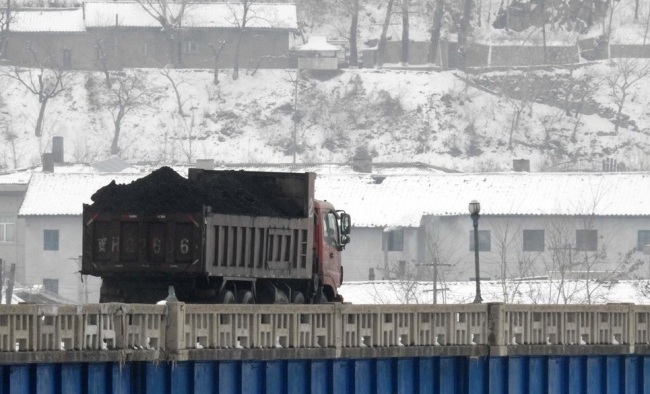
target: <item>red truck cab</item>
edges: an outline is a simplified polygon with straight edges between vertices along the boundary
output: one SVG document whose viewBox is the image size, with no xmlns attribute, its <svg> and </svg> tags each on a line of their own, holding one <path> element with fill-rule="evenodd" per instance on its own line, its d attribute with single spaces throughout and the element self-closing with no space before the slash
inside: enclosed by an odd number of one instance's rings
<svg viewBox="0 0 650 394">
<path fill-rule="evenodd" d="M 342 284 L 343 278 L 343 268 L 341 262 L 341 252 L 350 240 L 349 236 L 350 232 L 350 216 L 343 211 L 339 211 L 335 210 L 333 205 L 326 201 L 314 200 L 315 223 L 314 240 L 314 246 L 317 265 L 317 273 L 319 282 L 317 288 L 317 298 L 333 301 L 342 301 L 342 296 L 338 294 L 336 289 Z"/>
</svg>

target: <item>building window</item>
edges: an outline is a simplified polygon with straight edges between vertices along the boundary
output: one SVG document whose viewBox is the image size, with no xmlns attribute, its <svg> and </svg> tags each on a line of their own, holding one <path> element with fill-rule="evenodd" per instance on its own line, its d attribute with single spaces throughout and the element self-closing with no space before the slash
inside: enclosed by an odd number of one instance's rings
<svg viewBox="0 0 650 394">
<path fill-rule="evenodd" d="M 72 66 L 71 51 L 70 49 L 63 49 L 63 67 L 65 68 L 69 68 Z"/>
<path fill-rule="evenodd" d="M 184 44 L 183 48 L 185 53 L 194 54 L 198 53 L 199 51 L 199 47 L 197 42 L 195 41 L 185 41 Z"/>
<path fill-rule="evenodd" d="M 478 230 L 479 246 L 479 251 L 491 251 L 491 235 L 490 230 Z M 470 242 L 470 251 L 475 251 L 474 240 L 474 230 L 469 230 Z"/>
<path fill-rule="evenodd" d="M 146 57 L 149 56 L 153 56 L 154 54 L 154 45 L 145 43 L 146 44 L 142 44 L 141 49 L 141 55 Z"/>
<path fill-rule="evenodd" d="M 57 279 L 43 279 L 43 285 L 44 289 L 53 293 L 58 294 L 59 280 Z"/>
<path fill-rule="evenodd" d="M 523 251 L 536 252 L 543 252 L 545 248 L 545 235 L 544 230 L 523 230 Z"/>
<path fill-rule="evenodd" d="M 650 230 L 639 230 L 638 233 L 637 251 L 642 252 L 643 252 L 646 245 L 650 245 Z"/>
<path fill-rule="evenodd" d="M 576 251 L 597 251 L 598 247 L 598 234 L 597 230 L 576 230 Z"/>
<path fill-rule="evenodd" d="M 403 229 L 392 229 L 394 230 L 389 230 L 385 232 L 385 249 L 383 250 L 390 251 L 403 251 L 404 233 Z"/>
<path fill-rule="evenodd" d="M 15 220 L 13 216 L 9 215 L 0 215 L 0 242 L 5 243 L 15 242 Z"/>
<path fill-rule="evenodd" d="M 59 230 L 44 230 L 44 250 L 51 251 L 59 251 Z"/>
</svg>

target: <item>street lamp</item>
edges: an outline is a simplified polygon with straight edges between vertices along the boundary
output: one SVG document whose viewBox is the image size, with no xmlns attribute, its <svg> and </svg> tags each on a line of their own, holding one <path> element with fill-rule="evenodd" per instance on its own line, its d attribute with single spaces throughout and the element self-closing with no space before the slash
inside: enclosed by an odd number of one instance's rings
<svg viewBox="0 0 650 394">
<path fill-rule="evenodd" d="M 480 209 L 480 204 L 477 200 L 472 200 L 469 204 L 469 210 L 471 218 L 473 222 L 474 232 L 474 240 L 475 262 L 475 270 L 476 292 L 474 303 L 481 303 L 482 299 L 480 289 L 480 281 L 479 258 L 479 243 L 478 228 L 478 224 Z"/>
</svg>

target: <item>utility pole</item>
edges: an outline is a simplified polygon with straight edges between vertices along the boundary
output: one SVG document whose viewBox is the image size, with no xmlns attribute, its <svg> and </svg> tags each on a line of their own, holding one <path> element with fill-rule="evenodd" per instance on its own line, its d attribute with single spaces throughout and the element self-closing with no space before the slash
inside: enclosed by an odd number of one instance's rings
<svg viewBox="0 0 650 394">
<path fill-rule="evenodd" d="M 425 263 L 419 263 L 415 266 L 424 266 L 433 267 L 433 304 L 437 304 L 437 294 L 439 290 L 438 287 L 438 266 L 444 266 L 448 267 L 452 265 L 450 264 L 438 263 L 437 258 L 434 257 L 434 262 L 429 264 Z M 440 289 L 440 291 L 444 291 L 448 289 Z"/>
<path fill-rule="evenodd" d="M 10 305 L 12 300 L 13 293 L 15 280 L 15 263 L 12 263 L 10 267 L 10 271 L 8 281 L 7 290 L 7 294 L 5 304 Z"/>
</svg>

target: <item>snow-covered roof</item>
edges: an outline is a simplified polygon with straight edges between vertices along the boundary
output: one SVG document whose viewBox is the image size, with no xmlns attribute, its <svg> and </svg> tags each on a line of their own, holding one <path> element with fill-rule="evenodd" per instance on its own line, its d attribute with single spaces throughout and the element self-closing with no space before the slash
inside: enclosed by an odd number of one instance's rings
<svg viewBox="0 0 650 394">
<path fill-rule="evenodd" d="M 468 204 L 472 199 L 481 202 L 481 215 L 584 215 L 611 216 L 650 216 L 650 207 L 646 196 L 650 194 L 650 173 L 491 173 L 487 174 L 456 174 L 389 176 L 384 177 L 365 175 L 352 176 L 330 175 L 317 177 L 316 194 L 318 198 L 330 201 L 339 209 L 343 209 L 352 215 L 354 226 L 363 227 L 405 226 L 410 227 L 418 226 L 423 215 L 445 216 L 468 215 Z"/>
<path fill-rule="evenodd" d="M 16 12 L 14 17 L 11 22 L 10 29 L 16 32 L 85 32 L 85 27 L 83 17 L 83 11 L 80 7 L 73 9 L 40 9 L 30 10 L 24 9 Z"/>
<path fill-rule="evenodd" d="M 336 51 L 340 50 L 340 47 L 331 44 L 327 42 L 327 38 L 324 36 L 311 36 L 306 44 L 302 45 L 297 48 L 298 51 Z"/>
<path fill-rule="evenodd" d="M 52 9 L 22 9 L 17 11 L 10 27 L 12 31 L 21 32 L 85 32 L 87 28 L 116 27 L 153 27 L 160 28 L 160 23 L 137 2 L 89 2 L 84 4 L 84 8 Z M 186 6 L 185 15 L 181 23 L 181 27 L 204 28 L 237 28 L 241 22 L 243 13 L 243 5 L 237 2 L 232 3 L 192 3 Z M 254 3 L 249 6 L 246 23 L 249 28 L 272 29 L 297 29 L 297 13 L 295 3 Z M 181 3 L 169 3 L 169 15 L 177 15 Z"/>
<path fill-rule="evenodd" d="M 85 6 L 86 24 L 87 28 L 111 27 L 116 25 L 124 27 L 160 27 L 160 23 L 137 2 L 87 2 Z M 186 5 L 182 26 L 198 28 L 235 28 L 239 26 L 242 20 L 243 10 L 243 4 L 238 2 L 208 3 L 192 3 Z M 253 28 L 297 29 L 297 15 L 295 3 L 253 3 L 249 6 L 246 27 Z M 168 15 L 178 15 L 181 3 L 168 3 Z M 156 8 L 150 10 L 155 14 Z"/>
<path fill-rule="evenodd" d="M 82 215 L 83 204 L 92 202 L 90 198 L 97 190 L 115 180 L 116 183 L 130 183 L 144 175 L 100 174 L 71 174 L 49 173 L 34 173 L 31 180 L 24 199 L 18 214 L 20 216 Z"/>
<path fill-rule="evenodd" d="M 233 163 L 231 164 L 217 164 L 214 169 L 226 170 L 230 169 L 237 170 L 257 171 L 304 172 L 313 172 L 319 174 L 344 174 L 351 175 L 360 173 L 354 169 L 352 164 L 324 163 L 260 163 L 256 164 L 244 163 Z M 372 163 L 372 174 L 379 175 L 419 175 L 438 173 L 436 174 L 455 171 L 422 163 Z"/>
<path fill-rule="evenodd" d="M 26 185 L 29 181 L 32 173 L 27 171 L 15 171 L 17 172 L 12 172 L 4 174 L 0 174 L 0 185 L 15 185 L 17 184 L 22 185 Z"/>
<path fill-rule="evenodd" d="M 345 210 L 352 215 L 354 224 L 359 227 L 418 226 L 423 215 L 446 216 L 468 215 L 468 203 L 476 198 L 481 204 L 481 215 L 586 215 L 607 216 L 650 216 L 650 206 L 646 201 L 646 196 L 650 194 L 650 173 L 641 172 L 629 173 L 511 173 L 465 174 L 374 175 L 328 174 L 320 172 L 317 178 L 315 189 L 316 198 L 332 202 L 336 208 Z M 91 203 L 90 198 L 95 191 L 114 180 L 118 183 L 129 183 L 146 174 L 98 174 L 34 173 L 18 215 L 82 215 L 82 203 Z M 186 176 L 186 171 L 180 170 L 180 174 Z"/>
</svg>

